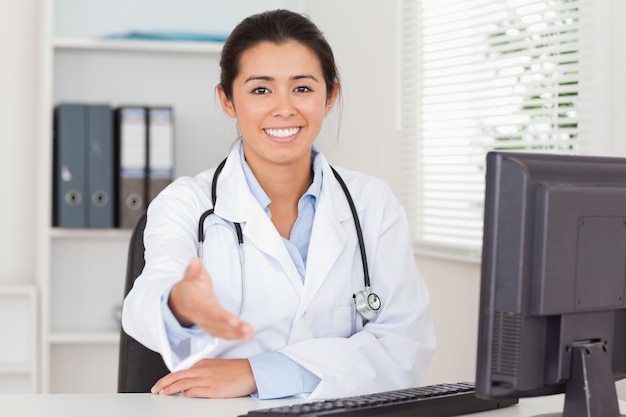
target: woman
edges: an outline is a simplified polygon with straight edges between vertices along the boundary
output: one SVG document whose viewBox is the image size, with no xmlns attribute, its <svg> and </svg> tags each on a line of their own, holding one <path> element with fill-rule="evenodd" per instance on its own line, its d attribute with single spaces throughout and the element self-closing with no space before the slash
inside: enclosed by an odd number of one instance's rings
<svg viewBox="0 0 626 417">
<path fill-rule="evenodd" d="M 262 399 L 298 395 L 322 399 L 416 386 L 423 376 L 435 345 L 427 288 L 416 270 L 405 213 L 384 182 L 362 174 L 339 169 L 337 175 L 314 145 L 324 119 L 335 103 L 340 89 L 333 53 L 318 28 L 303 16 L 283 9 L 248 17 L 237 26 L 223 47 L 218 95 L 225 114 L 237 120 L 241 138 L 222 165 L 191 178 L 178 178 L 150 204 L 144 237 L 146 266 L 124 302 L 123 325 L 126 332 L 148 347 L 159 352 L 172 373 L 159 380 L 151 390 L 155 393 L 217 398 L 255 395 Z M 356 227 L 361 227 L 368 268 L 364 268 Z M 364 276 L 371 274 L 372 294 Z M 348 201 L 353 198 L 355 217 Z"/>
</svg>

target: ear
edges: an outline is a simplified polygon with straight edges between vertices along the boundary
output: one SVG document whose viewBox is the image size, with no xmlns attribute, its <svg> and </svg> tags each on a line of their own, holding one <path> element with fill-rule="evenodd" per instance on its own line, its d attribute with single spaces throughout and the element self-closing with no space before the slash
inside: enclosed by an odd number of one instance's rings
<svg viewBox="0 0 626 417">
<path fill-rule="evenodd" d="M 221 85 L 222 84 L 218 84 L 216 88 L 221 105 L 224 111 L 228 116 L 232 118 L 236 118 L 236 112 L 232 100 L 227 97 Z"/>
<path fill-rule="evenodd" d="M 340 87 L 338 82 L 333 82 L 333 87 L 331 92 L 331 96 L 327 99 L 325 112 L 326 116 L 332 109 L 335 103 L 338 96 Z"/>
</svg>

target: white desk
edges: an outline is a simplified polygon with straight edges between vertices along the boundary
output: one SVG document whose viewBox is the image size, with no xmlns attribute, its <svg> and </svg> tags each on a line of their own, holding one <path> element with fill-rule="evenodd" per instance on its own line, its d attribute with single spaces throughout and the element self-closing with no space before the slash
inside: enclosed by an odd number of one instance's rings
<svg viewBox="0 0 626 417">
<path fill-rule="evenodd" d="M 221 400 L 184 398 L 180 396 L 171 397 L 148 394 L 0 394 L 0 415 L 10 417 L 182 417 L 235 417 L 246 413 L 252 409 L 271 407 L 303 401 L 298 399 L 259 401 L 249 397 L 236 399 Z M 561 413 L 563 404 L 563 395 L 559 395 L 530 399 L 521 399 L 519 404 L 499 410 L 473 414 L 472 417 L 521 417 L 536 416 L 549 413 Z M 620 401 L 621 414 L 626 412 L 626 402 Z"/>
</svg>

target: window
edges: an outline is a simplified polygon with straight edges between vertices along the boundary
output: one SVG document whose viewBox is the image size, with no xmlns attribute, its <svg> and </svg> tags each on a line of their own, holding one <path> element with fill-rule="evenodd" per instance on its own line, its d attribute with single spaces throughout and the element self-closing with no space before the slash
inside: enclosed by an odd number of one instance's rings
<svg viewBox="0 0 626 417">
<path fill-rule="evenodd" d="M 402 70 L 403 82 L 402 119 L 412 118 L 415 123 L 406 123 L 401 129 L 407 138 L 412 137 L 415 145 L 407 145 L 416 158 L 413 176 L 414 194 L 404 199 L 415 202 L 407 205 L 418 251 L 473 260 L 479 259 L 481 250 L 485 159 L 486 152 L 493 149 L 535 152 L 580 153 L 589 149 L 581 132 L 590 109 L 582 105 L 581 97 L 585 97 L 585 72 L 592 69 L 590 47 L 580 40 L 589 28 L 582 11 L 587 0 L 422 0 L 403 2 Z M 408 79 L 407 74 L 416 74 L 417 79 Z"/>
</svg>

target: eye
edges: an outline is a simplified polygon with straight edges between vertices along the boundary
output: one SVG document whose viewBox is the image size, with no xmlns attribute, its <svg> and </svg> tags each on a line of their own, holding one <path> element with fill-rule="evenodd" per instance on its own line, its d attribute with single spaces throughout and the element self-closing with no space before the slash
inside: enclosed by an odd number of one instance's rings
<svg viewBox="0 0 626 417">
<path fill-rule="evenodd" d="M 268 88 L 264 87 L 257 87 L 252 90 L 252 94 L 258 95 L 262 95 L 267 94 L 270 92 Z"/>
<path fill-rule="evenodd" d="M 299 86 L 294 89 L 295 92 L 300 93 L 305 93 L 313 91 L 312 89 L 307 86 Z"/>
</svg>

